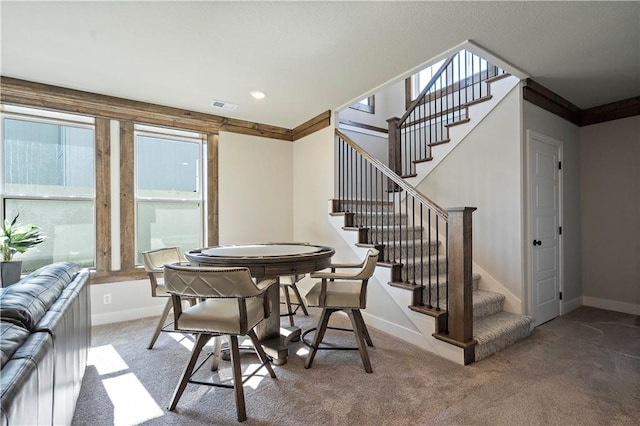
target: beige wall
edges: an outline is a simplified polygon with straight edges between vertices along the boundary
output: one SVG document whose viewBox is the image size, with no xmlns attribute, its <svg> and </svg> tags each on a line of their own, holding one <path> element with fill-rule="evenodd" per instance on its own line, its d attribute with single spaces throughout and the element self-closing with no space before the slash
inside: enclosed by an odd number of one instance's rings
<svg viewBox="0 0 640 426">
<path fill-rule="evenodd" d="M 593 306 L 632 313 L 640 315 L 640 116 L 628 118 L 580 128 L 582 216 L 582 269 L 584 304 Z"/>
<path fill-rule="evenodd" d="M 225 132 L 220 132 L 219 142 L 219 244 L 241 244 L 274 241 L 290 241 L 293 237 L 293 178 L 292 169 L 294 144 L 290 142 Z"/>
<path fill-rule="evenodd" d="M 563 275 L 563 297 L 561 313 L 563 314 L 582 305 L 582 289 L 581 250 L 582 244 L 581 219 L 580 182 L 580 153 L 579 128 L 573 124 L 528 102 L 523 102 L 523 138 L 526 143 L 526 131 L 530 129 L 558 140 L 562 142 L 562 153 L 563 157 L 562 180 L 563 191 L 562 198 L 562 214 L 561 225 L 563 229 L 562 239 L 563 249 L 563 263 L 562 267 Z M 525 247 L 525 263 L 528 263 L 528 238 Z M 524 200 L 526 212 L 528 196 Z M 529 224 L 525 223 L 524 232 L 528 229 Z"/>
</svg>

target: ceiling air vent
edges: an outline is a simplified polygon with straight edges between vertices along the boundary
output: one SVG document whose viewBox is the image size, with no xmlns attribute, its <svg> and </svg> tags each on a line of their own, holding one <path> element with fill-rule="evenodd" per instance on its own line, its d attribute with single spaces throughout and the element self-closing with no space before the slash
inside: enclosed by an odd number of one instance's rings
<svg viewBox="0 0 640 426">
<path fill-rule="evenodd" d="M 237 109 L 237 105 L 232 103 L 217 100 L 213 100 L 212 105 L 213 107 L 222 109 L 230 111 Z"/>
</svg>

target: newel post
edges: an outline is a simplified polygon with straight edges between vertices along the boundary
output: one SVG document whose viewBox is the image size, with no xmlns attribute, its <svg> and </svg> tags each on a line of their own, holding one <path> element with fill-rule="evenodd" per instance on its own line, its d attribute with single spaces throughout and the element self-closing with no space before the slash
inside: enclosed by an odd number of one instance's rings
<svg viewBox="0 0 640 426">
<path fill-rule="evenodd" d="M 387 120 L 388 126 L 388 165 L 390 169 L 400 176 L 402 176 L 402 167 L 401 156 L 402 154 L 400 136 L 400 118 L 394 117 Z"/>
<path fill-rule="evenodd" d="M 449 307 L 448 312 L 448 337 L 465 350 L 465 365 L 475 361 L 475 341 L 473 337 L 473 310 L 472 299 L 473 285 L 472 262 L 472 213 L 477 209 L 474 207 L 464 207 L 447 209 L 449 221 L 448 262 Z"/>
</svg>

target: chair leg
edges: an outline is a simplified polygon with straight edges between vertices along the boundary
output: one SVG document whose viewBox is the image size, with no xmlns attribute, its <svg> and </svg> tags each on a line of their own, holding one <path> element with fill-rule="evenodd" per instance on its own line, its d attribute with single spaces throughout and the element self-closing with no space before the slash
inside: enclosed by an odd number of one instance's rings
<svg viewBox="0 0 640 426">
<path fill-rule="evenodd" d="M 356 318 L 357 313 L 359 313 L 357 309 L 353 309 L 346 312 L 351 320 L 355 335 L 358 348 L 364 367 L 365 371 L 368 373 L 372 373 L 372 369 L 367 350 L 365 344 L 364 337 L 364 333 L 359 322 Z"/>
<path fill-rule="evenodd" d="M 164 326 L 165 322 L 172 307 L 172 299 L 169 297 L 166 302 L 164 308 L 153 335 L 147 349 L 152 349 L 156 341 Z"/>
<path fill-rule="evenodd" d="M 202 349 L 210 339 L 212 336 L 204 333 L 200 333 L 195 341 L 189 361 L 175 390 L 170 404 L 168 408 L 170 412 L 174 410 L 189 381 L 195 367 L 199 355 Z"/>
<path fill-rule="evenodd" d="M 358 322 L 360 328 L 363 333 L 363 336 L 368 346 L 372 347 L 374 346 L 371 338 L 365 323 L 364 321 L 360 310 L 353 310 L 353 313 L 354 317 Z"/>
<path fill-rule="evenodd" d="M 324 337 L 327 327 L 329 318 L 333 311 L 329 309 L 324 308 L 322 312 L 314 338 L 311 349 L 306 359 L 304 367 L 307 369 L 311 367 L 313 361 L 318 348 Z"/>
<path fill-rule="evenodd" d="M 221 350 L 222 336 L 215 336 L 214 339 L 214 347 L 211 366 L 211 371 L 217 371 L 218 369 L 219 363 L 221 356 Z"/>
<path fill-rule="evenodd" d="M 293 290 L 298 301 L 298 303 L 301 308 L 302 309 L 305 316 L 309 316 L 308 311 L 303 301 L 296 284 L 294 282 L 291 286 Z"/>
<path fill-rule="evenodd" d="M 250 330 L 247 334 L 251 339 L 257 354 L 259 358 L 264 365 L 267 369 L 269 373 L 272 378 L 276 378 L 275 372 L 273 370 L 269 359 L 264 351 L 261 344 L 256 335 L 254 330 Z"/>
<path fill-rule="evenodd" d="M 237 336 L 231 334 L 230 338 L 231 354 L 231 359 L 233 371 L 233 382 L 237 412 L 237 418 L 239 422 L 241 422 L 247 419 L 242 379 L 242 374 Z"/>
<path fill-rule="evenodd" d="M 288 286 L 282 286 L 283 292 L 284 292 L 287 309 L 290 326 L 294 326 L 293 313 L 291 306 L 290 294 L 289 293 Z"/>
</svg>

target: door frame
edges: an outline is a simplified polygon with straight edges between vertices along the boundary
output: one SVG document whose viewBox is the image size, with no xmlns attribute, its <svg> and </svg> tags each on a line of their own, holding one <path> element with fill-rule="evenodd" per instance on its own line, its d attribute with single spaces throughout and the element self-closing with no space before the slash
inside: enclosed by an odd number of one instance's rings
<svg viewBox="0 0 640 426">
<path fill-rule="evenodd" d="M 530 205 L 531 195 L 531 178 L 530 161 L 532 153 L 532 140 L 535 139 L 541 142 L 555 146 L 558 150 L 558 159 L 563 165 L 558 174 L 558 226 L 563 227 L 564 222 L 563 201 L 563 173 L 564 169 L 563 154 L 564 142 L 529 128 L 526 131 L 525 185 L 526 219 L 525 233 L 526 259 L 526 310 L 527 314 L 535 317 L 533 287 L 532 246 L 531 242 L 533 238 L 531 231 L 532 219 L 532 206 Z M 563 315 L 565 310 L 564 279 L 564 233 L 558 236 L 559 263 L 558 264 L 558 291 L 563 294 L 563 298 L 559 302 L 559 316 Z M 536 322 L 535 326 L 541 325 Z"/>
</svg>

